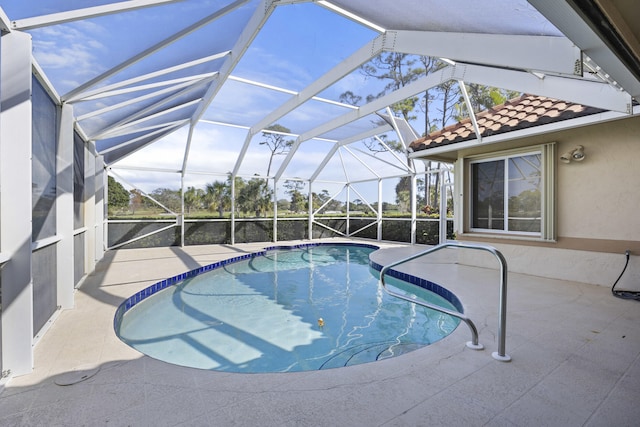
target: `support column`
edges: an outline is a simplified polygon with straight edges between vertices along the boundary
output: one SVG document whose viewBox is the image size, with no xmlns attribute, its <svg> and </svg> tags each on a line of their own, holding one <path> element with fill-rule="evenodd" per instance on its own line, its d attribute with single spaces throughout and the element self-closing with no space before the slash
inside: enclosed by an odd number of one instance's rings
<svg viewBox="0 0 640 427">
<path fill-rule="evenodd" d="M 30 373 L 33 367 L 32 341 L 33 337 L 33 286 L 31 273 L 32 207 L 32 175 L 31 159 L 32 137 L 32 106 L 31 102 L 32 80 L 31 57 L 32 45 L 30 35 L 18 31 L 1 36 L 0 62 L 0 250 L 10 258 L 1 269 L 2 307 L 0 323 L 2 344 L 2 372 L 8 377 Z"/>
<path fill-rule="evenodd" d="M 378 241 L 382 240 L 382 180 L 378 178 L 378 196 L 377 229 L 377 239 Z"/>
<path fill-rule="evenodd" d="M 236 201 L 235 186 L 235 176 L 231 174 L 231 209 L 230 228 L 231 226 L 230 235 L 231 245 L 235 245 L 235 213 L 236 209 L 235 208 Z"/>
<path fill-rule="evenodd" d="M 185 203 L 184 198 L 185 200 L 184 177 L 184 170 L 181 174 L 181 209 L 180 214 L 177 219 L 178 226 L 180 229 L 180 247 L 182 248 L 185 246 L 184 241 L 184 225 L 185 207 Z"/>
<path fill-rule="evenodd" d="M 314 215 L 313 202 L 312 183 L 313 182 L 309 181 L 308 188 L 308 239 L 311 240 L 313 239 L 313 233 L 312 235 L 313 227 Z"/>
<path fill-rule="evenodd" d="M 346 236 L 350 238 L 350 211 L 349 207 L 350 201 L 350 184 L 347 184 L 346 187 Z"/>
<path fill-rule="evenodd" d="M 411 210 L 411 215 L 410 240 L 411 244 L 416 244 L 416 230 L 417 226 L 416 219 L 417 194 L 417 175 L 414 173 L 411 177 L 411 192 L 410 190 L 411 198 L 410 202 Z"/>
<path fill-rule="evenodd" d="M 454 164 L 454 173 L 453 196 L 453 210 L 454 232 L 459 235 L 463 233 L 464 229 L 464 222 L 462 213 L 464 208 L 464 202 L 465 194 L 463 185 L 464 179 L 463 171 L 464 169 L 464 159 L 458 159 Z"/>
<path fill-rule="evenodd" d="M 63 309 L 73 308 L 74 302 L 73 295 L 74 289 L 74 201 L 73 180 L 74 150 L 73 109 L 71 105 L 65 104 L 60 108 L 60 116 L 56 165 L 57 172 L 56 209 L 56 234 L 62 238 L 56 244 L 56 258 L 61 261 L 57 263 L 57 305 Z M 62 260 L 72 260 L 66 263 Z"/>
<path fill-rule="evenodd" d="M 104 215 L 104 188 L 103 183 L 104 179 L 103 172 L 104 166 L 102 162 L 102 158 L 96 155 L 92 145 L 85 143 L 84 156 L 85 171 L 84 180 L 85 185 L 84 208 L 84 224 L 86 229 L 85 236 L 85 270 L 86 274 L 90 274 L 95 268 L 96 262 L 102 258 L 104 253 L 103 239 Z"/>
<path fill-rule="evenodd" d="M 277 218 L 278 214 L 277 203 L 277 179 L 274 179 L 273 186 L 273 239 L 272 239 L 274 243 L 278 241 L 277 232 L 277 222 L 278 224 Z M 268 179 L 267 181 L 267 186 L 268 184 Z"/>
<path fill-rule="evenodd" d="M 444 174 L 444 168 L 439 170 L 441 187 L 440 192 L 440 204 L 439 239 L 439 243 L 442 244 L 447 241 L 447 187 Z"/>
<path fill-rule="evenodd" d="M 101 156 L 96 158 L 96 171 L 100 171 L 102 178 L 99 182 L 96 174 L 96 234 L 100 229 L 102 232 L 101 236 L 96 235 L 96 260 L 101 260 L 107 250 L 107 246 L 109 243 L 109 215 L 107 206 L 109 205 L 109 175 L 106 168 L 105 170 L 104 158 Z M 98 219 L 102 216 L 102 222 L 98 225 Z M 100 183 L 102 184 L 102 189 L 97 188 Z M 100 240 L 101 246 L 98 248 L 98 240 Z M 100 211 L 98 208 L 102 203 L 102 208 Z M 103 200 L 99 200 L 101 196 Z"/>
</svg>

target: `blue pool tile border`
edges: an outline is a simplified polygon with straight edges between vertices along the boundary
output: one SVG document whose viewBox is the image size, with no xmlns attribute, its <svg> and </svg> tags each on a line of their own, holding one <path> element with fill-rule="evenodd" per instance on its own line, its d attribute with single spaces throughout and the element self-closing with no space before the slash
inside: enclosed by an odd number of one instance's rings
<svg viewBox="0 0 640 427">
<path fill-rule="evenodd" d="M 386 274 L 397 279 L 414 285 L 430 291 L 442 297 L 453 305 L 459 313 L 464 313 L 463 305 L 456 295 L 447 289 L 433 282 L 410 274 L 397 271 L 393 269 L 389 269 Z M 383 266 L 371 260 L 370 259 L 369 264 L 370 267 L 379 273 L 382 270 Z"/>
<path fill-rule="evenodd" d="M 321 246 L 338 246 L 361 247 L 377 250 L 380 246 L 362 243 L 336 242 L 316 242 L 314 243 L 304 243 L 292 245 L 277 245 L 266 247 L 262 250 L 241 255 L 217 262 L 159 281 L 127 298 L 117 307 L 114 317 L 114 328 L 117 334 L 123 316 L 129 310 L 142 301 L 156 293 L 185 280 L 230 264 L 260 256 L 265 256 L 268 251 L 298 249 Z M 459 312 L 463 313 L 463 307 L 457 296 L 442 286 L 422 278 L 390 269 L 387 274 L 395 278 L 421 287 L 439 295 L 451 303 Z M 383 266 L 369 259 L 369 267 L 380 273 Z"/>
</svg>

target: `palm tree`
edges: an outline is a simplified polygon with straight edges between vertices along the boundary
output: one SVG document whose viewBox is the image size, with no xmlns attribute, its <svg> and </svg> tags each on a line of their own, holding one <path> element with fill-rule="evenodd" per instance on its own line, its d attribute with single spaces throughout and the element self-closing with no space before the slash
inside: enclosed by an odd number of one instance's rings
<svg viewBox="0 0 640 427">
<path fill-rule="evenodd" d="M 194 187 L 190 186 L 184 194 L 184 203 L 187 210 L 187 214 L 189 214 L 193 208 L 197 207 L 201 204 L 204 193 L 202 189 L 197 189 Z"/>
<path fill-rule="evenodd" d="M 212 183 L 206 184 L 205 203 L 208 210 L 213 211 L 217 210 L 219 217 L 223 217 L 224 211 L 230 208 L 230 188 L 225 182 L 216 181 Z"/>
<path fill-rule="evenodd" d="M 269 188 L 266 180 L 259 178 L 254 178 L 245 183 L 245 184 L 238 194 L 237 201 L 243 212 L 254 211 L 256 217 L 260 217 L 262 212 L 267 212 L 272 206 L 272 202 L 271 197 L 272 193 Z"/>
</svg>

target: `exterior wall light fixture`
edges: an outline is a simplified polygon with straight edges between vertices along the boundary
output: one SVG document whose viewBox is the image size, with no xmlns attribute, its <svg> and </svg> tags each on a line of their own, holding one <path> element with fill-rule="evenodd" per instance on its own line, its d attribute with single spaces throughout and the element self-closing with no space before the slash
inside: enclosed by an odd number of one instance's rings
<svg viewBox="0 0 640 427">
<path fill-rule="evenodd" d="M 575 161 L 580 162 L 586 157 L 584 152 L 584 148 L 582 145 L 578 145 L 572 150 L 565 153 L 561 155 L 560 160 L 564 163 L 570 163 L 571 161 Z"/>
</svg>

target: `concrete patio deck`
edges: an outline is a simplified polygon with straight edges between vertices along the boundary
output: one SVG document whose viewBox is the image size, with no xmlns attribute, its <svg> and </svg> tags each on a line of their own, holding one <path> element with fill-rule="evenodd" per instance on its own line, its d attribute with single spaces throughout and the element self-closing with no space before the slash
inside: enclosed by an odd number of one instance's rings
<svg viewBox="0 0 640 427">
<path fill-rule="evenodd" d="M 446 287 L 456 293 L 479 329 L 483 351 L 474 351 L 464 347 L 471 335 L 463 323 L 443 341 L 398 357 L 367 364 L 321 371 L 266 374 L 241 374 L 199 370 L 171 365 L 140 354 L 120 341 L 113 332 L 113 312 L 125 298 L 161 279 L 242 253 L 255 251 L 270 244 L 245 244 L 233 246 L 220 245 L 110 251 L 76 293 L 75 309 L 62 311 L 35 348 L 35 366 L 32 374 L 14 378 L 0 392 L 0 426 L 177 426 L 445 426 L 637 426 L 640 422 L 640 303 L 614 298 L 607 287 L 509 273 L 507 351 L 513 360 L 507 363 L 494 360 L 490 354 L 497 349 L 498 271 L 447 263 L 445 255 L 407 264 L 401 268 Z M 425 247 L 379 243 L 382 249 L 372 255 L 378 263 L 384 264 Z M 73 370 L 99 368 L 98 374 L 73 385 L 59 386 L 56 381 Z"/>
</svg>

